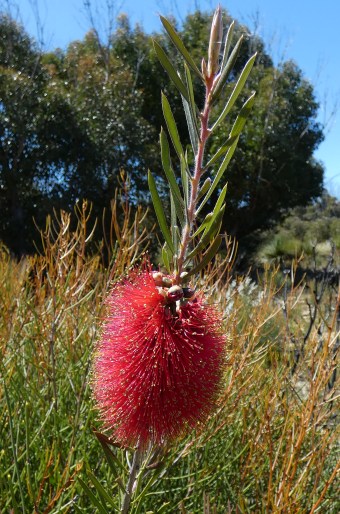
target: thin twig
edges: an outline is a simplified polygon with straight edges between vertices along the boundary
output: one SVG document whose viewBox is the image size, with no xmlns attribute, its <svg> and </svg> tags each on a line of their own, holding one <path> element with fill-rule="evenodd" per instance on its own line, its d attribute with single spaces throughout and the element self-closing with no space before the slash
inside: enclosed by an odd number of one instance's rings
<svg viewBox="0 0 340 514">
<path fill-rule="evenodd" d="M 126 488 L 121 510 L 121 514 L 127 514 L 129 510 L 131 502 L 137 475 L 139 471 L 143 453 L 141 449 L 137 448 L 134 455 Z"/>
</svg>

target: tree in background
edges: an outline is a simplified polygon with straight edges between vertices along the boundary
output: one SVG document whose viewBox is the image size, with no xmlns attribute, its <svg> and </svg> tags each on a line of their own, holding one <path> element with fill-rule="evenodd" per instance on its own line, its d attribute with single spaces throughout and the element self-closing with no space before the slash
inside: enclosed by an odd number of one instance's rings
<svg viewBox="0 0 340 514">
<path fill-rule="evenodd" d="M 132 190 L 132 201 L 145 201 L 147 197 L 146 171 L 149 167 L 156 175 L 160 174 L 156 136 L 163 122 L 160 98 L 161 88 L 170 97 L 182 142 L 189 141 L 179 93 L 169 84 L 148 37 L 139 25 L 132 29 L 125 15 L 119 18 L 117 27 L 104 45 L 95 27 L 84 39 L 70 44 L 67 50 L 41 53 L 22 28 L 6 16 L 0 18 L 1 109 L 0 114 L 1 147 L 0 151 L 1 239 L 18 254 L 31 249 L 30 243 L 37 233 L 31 220 L 34 215 L 40 226 L 52 206 L 71 209 L 76 200 L 86 197 L 93 202 L 95 214 L 99 214 L 112 198 L 122 167 L 130 175 Z M 247 28 L 236 23 L 232 45 L 236 45 L 242 32 L 245 36 L 240 48 L 238 66 L 230 76 L 218 101 L 222 104 L 237 79 L 239 70 L 255 50 L 259 53 L 251 79 L 245 88 L 244 97 L 252 90 L 257 91 L 255 104 L 228 170 L 228 191 L 227 207 L 222 229 L 232 234 L 249 246 L 252 234 L 279 219 L 287 208 L 305 204 L 321 195 L 323 184 L 323 168 L 312 156 L 323 137 L 322 129 L 316 120 L 318 106 L 311 86 L 294 63 L 287 62 L 275 68 L 260 38 L 250 35 Z M 186 18 L 182 27 L 177 27 L 185 44 L 193 56 L 201 55 L 208 39 L 209 14 L 198 11 Z M 241 105 L 237 104 L 226 121 L 220 126 L 212 147 L 207 149 L 210 155 L 227 140 L 234 118 L 233 114 Z M 154 35 L 176 64 L 178 58 L 171 43 L 160 32 Z M 197 97 L 198 106 L 203 102 L 203 98 Z M 12 236 L 14 232 L 19 235 L 15 242 Z"/>
</svg>

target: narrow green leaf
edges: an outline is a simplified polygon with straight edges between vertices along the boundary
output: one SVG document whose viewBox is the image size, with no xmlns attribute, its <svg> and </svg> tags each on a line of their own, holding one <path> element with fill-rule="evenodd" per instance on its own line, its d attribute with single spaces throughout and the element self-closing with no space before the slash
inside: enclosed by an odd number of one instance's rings
<svg viewBox="0 0 340 514">
<path fill-rule="evenodd" d="M 95 476 L 89 469 L 87 473 L 88 476 L 95 488 L 102 500 L 108 502 L 114 508 L 116 504 L 112 497 L 105 489 Z"/>
<path fill-rule="evenodd" d="M 242 107 L 234 123 L 230 133 L 228 139 L 225 144 L 221 146 L 221 147 L 204 167 L 204 171 L 213 165 L 220 157 L 224 155 L 235 142 L 238 138 L 243 129 L 243 128 L 253 106 L 255 98 L 255 91 L 246 101 Z"/>
<path fill-rule="evenodd" d="M 200 226 L 195 232 L 192 236 L 192 238 L 194 238 L 198 236 L 207 226 L 211 220 L 213 213 L 211 212 L 207 214 L 204 220 Z"/>
<path fill-rule="evenodd" d="M 204 182 L 202 186 L 199 191 L 198 195 L 197 200 L 200 200 L 206 193 L 209 189 L 211 185 L 211 180 L 209 176 Z"/>
<path fill-rule="evenodd" d="M 94 429 L 94 434 L 97 438 L 104 452 L 105 456 L 113 475 L 117 475 L 117 468 L 119 468 L 126 473 L 129 472 L 127 468 L 117 457 L 110 448 L 108 440 L 107 436 L 95 430 Z"/>
<path fill-rule="evenodd" d="M 167 19 L 162 16 L 160 16 L 161 21 L 164 27 L 171 39 L 174 44 L 192 70 L 203 80 L 201 73 L 198 68 L 190 54 L 179 36 L 173 27 Z"/>
<path fill-rule="evenodd" d="M 168 509 L 171 504 L 170 502 L 165 502 L 167 503 L 163 503 L 163 505 L 157 510 L 157 514 L 162 514 L 167 511 L 168 513 Z"/>
<path fill-rule="evenodd" d="M 184 64 L 185 70 L 186 83 L 189 95 L 189 105 L 191 114 L 192 122 L 194 129 L 195 146 L 197 150 L 197 148 L 200 137 L 200 131 L 197 118 L 197 113 L 199 116 L 199 110 L 196 105 L 195 102 L 194 92 L 192 80 L 190 70 L 186 63 Z"/>
<path fill-rule="evenodd" d="M 158 43 L 157 41 L 153 40 L 154 49 L 160 62 L 165 70 L 168 74 L 170 78 L 181 94 L 189 102 L 189 94 L 184 84 L 176 71 L 176 70 L 167 55 L 163 49 Z"/>
<path fill-rule="evenodd" d="M 216 188 L 231 159 L 234 153 L 237 146 L 238 141 L 238 137 L 228 151 L 224 159 L 221 164 L 219 169 L 215 176 L 215 177 L 211 186 L 196 212 L 199 213 L 212 194 Z"/>
<path fill-rule="evenodd" d="M 162 248 L 162 257 L 163 263 L 165 267 L 170 274 L 171 270 L 170 263 L 171 259 L 171 256 L 169 255 L 169 251 L 167 246 L 165 242 L 165 244 Z"/>
<path fill-rule="evenodd" d="M 186 262 L 190 261 L 196 255 L 203 250 L 218 233 L 221 227 L 222 219 L 224 214 L 225 208 L 225 203 L 219 211 L 213 213 L 205 228 L 202 236 L 197 245 L 188 255 L 186 259 Z"/>
<path fill-rule="evenodd" d="M 220 246 L 222 240 L 222 236 L 221 235 L 217 235 L 217 236 L 206 252 L 201 260 L 197 265 L 187 272 L 186 278 L 187 277 L 189 277 L 197 273 L 207 265 L 213 258 L 216 254 Z"/>
<path fill-rule="evenodd" d="M 256 52 L 248 61 L 244 67 L 236 84 L 230 96 L 226 105 L 221 114 L 211 129 L 213 132 L 217 127 L 225 118 L 230 111 L 242 90 L 247 79 L 254 64 L 255 60 L 257 56 Z"/>
<path fill-rule="evenodd" d="M 212 96 L 212 100 L 214 101 L 220 96 L 221 92 L 227 81 L 233 68 L 240 50 L 243 40 L 243 35 L 241 35 L 234 48 L 229 58 L 225 64 L 221 68 L 221 75 L 214 89 Z"/>
<path fill-rule="evenodd" d="M 175 148 L 176 152 L 180 159 L 184 154 L 183 147 L 182 147 L 179 136 L 175 120 L 172 113 L 170 105 L 164 93 L 162 93 L 162 105 L 163 113 L 171 139 Z"/>
<path fill-rule="evenodd" d="M 231 130 L 229 139 L 234 139 L 234 138 L 239 136 L 243 128 L 252 108 L 255 100 L 255 92 L 252 93 L 252 94 L 246 101 L 242 107 L 235 121 Z"/>
<path fill-rule="evenodd" d="M 165 215 L 159 195 L 157 190 L 155 181 L 150 171 L 148 171 L 148 183 L 154 207 L 160 228 L 171 252 L 174 253 L 174 249 L 170 232 L 167 223 Z"/>
<path fill-rule="evenodd" d="M 221 209 L 224 202 L 227 190 L 227 184 L 225 184 L 225 185 L 221 191 L 221 192 L 217 201 L 214 208 L 213 213 L 216 214 Z"/>
<path fill-rule="evenodd" d="M 102 504 L 90 489 L 80 477 L 78 477 L 78 481 L 82 488 L 89 498 L 91 500 L 92 504 L 96 506 L 98 510 L 101 514 L 109 514 L 105 506 L 102 505 Z"/>
<path fill-rule="evenodd" d="M 191 251 L 187 257 L 187 259 L 191 259 L 195 255 L 204 248 L 211 238 L 214 230 L 216 229 L 222 219 L 225 207 L 224 202 L 226 194 L 227 188 L 227 183 L 223 188 L 216 203 L 211 216 L 210 216 L 205 228 L 202 236 L 199 242 L 196 247 Z"/>
<path fill-rule="evenodd" d="M 193 118 L 191 109 L 189 104 L 182 95 L 182 100 L 185 114 L 187 123 L 188 129 L 191 145 L 193 149 L 193 152 L 196 156 L 197 153 L 198 145 L 198 139 Z"/>
<path fill-rule="evenodd" d="M 160 138 L 161 153 L 161 157 L 163 168 L 169 184 L 170 190 L 172 194 L 175 205 L 176 211 L 177 216 L 182 226 L 184 225 L 185 216 L 184 211 L 184 202 L 180 192 L 180 190 L 176 180 L 175 174 L 171 165 L 170 152 L 168 141 L 167 137 L 163 129 L 161 129 Z"/>
<path fill-rule="evenodd" d="M 229 27 L 225 41 L 223 55 L 221 66 L 221 71 L 225 68 L 228 58 L 230 48 L 234 31 L 235 23 L 236 22 L 232 21 Z"/>
<path fill-rule="evenodd" d="M 215 154 L 204 167 L 204 170 L 206 170 L 214 164 L 221 157 L 226 153 L 233 144 L 237 138 L 236 136 L 229 136 L 229 137 L 225 144 L 221 146 L 217 152 Z"/>
</svg>

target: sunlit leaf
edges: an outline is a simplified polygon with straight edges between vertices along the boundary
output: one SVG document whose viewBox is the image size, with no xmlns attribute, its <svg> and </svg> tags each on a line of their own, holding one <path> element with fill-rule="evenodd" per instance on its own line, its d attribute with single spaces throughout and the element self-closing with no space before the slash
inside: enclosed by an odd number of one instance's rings
<svg viewBox="0 0 340 514">
<path fill-rule="evenodd" d="M 169 274 L 170 272 L 171 274 L 171 268 L 170 264 L 171 260 L 171 256 L 168 248 L 166 244 L 162 246 L 162 257 L 163 263 Z"/>
<path fill-rule="evenodd" d="M 177 153 L 180 159 L 184 154 L 183 147 L 182 147 L 179 136 L 175 120 L 172 113 L 170 105 L 164 93 L 162 93 L 162 107 L 164 116 L 170 136 L 174 146 Z"/>
<path fill-rule="evenodd" d="M 222 64 L 221 70 L 221 75 L 219 79 L 213 92 L 212 99 L 214 101 L 220 96 L 221 92 L 227 81 L 230 74 L 233 69 L 243 41 L 243 35 L 241 35 L 234 48 L 230 56 L 225 65 Z"/>
<path fill-rule="evenodd" d="M 187 273 L 186 277 L 189 277 L 197 273 L 207 265 L 213 259 L 217 252 L 220 246 L 222 240 L 222 236 L 221 235 L 217 235 L 215 239 L 208 249 L 206 253 L 203 256 L 199 263 L 190 270 Z"/>
<path fill-rule="evenodd" d="M 211 159 L 208 162 L 204 167 L 204 170 L 206 170 L 210 167 L 217 161 L 226 153 L 236 140 L 238 138 L 235 136 L 229 136 L 229 137 L 225 144 L 221 146 Z"/>
<path fill-rule="evenodd" d="M 234 31 L 235 23 L 236 22 L 232 21 L 228 29 L 227 35 L 226 36 L 224 45 L 223 56 L 221 64 L 221 71 L 222 69 L 222 72 L 226 65 L 228 58 L 230 48 Z"/>
<path fill-rule="evenodd" d="M 189 102 L 189 96 L 188 92 L 186 88 L 173 65 L 167 55 L 163 49 L 158 43 L 155 39 L 153 42 L 156 53 L 158 58 L 160 62 L 179 91 L 184 98 Z"/>
<path fill-rule="evenodd" d="M 229 149 L 224 159 L 221 164 L 219 169 L 215 176 L 212 184 L 206 195 L 202 201 L 198 209 L 197 210 L 197 215 L 201 210 L 202 208 L 211 196 L 214 191 L 215 190 L 227 167 L 234 153 L 237 146 L 238 141 L 238 137 L 233 144 Z"/>
<path fill-rule="evenodd" d="M 209 176 L 204 182 L 202 186 L 199 190 L 199 191 L 198 195 L 197 200 L 199 200 L 206 194 L 209 189 L 211 185 L 211 180 Z"/>
<path fill-rule="evenodd" d="M 210 222 L 213 215 L 213 213 L 211 212 L 207 214 L 204 220 L 199 227 L 192 236 L 192 238 L 194 238 L 198 236 L 207 226 L 209 222 Z"/>
<path fill-rule="evenodd" d="M 190 54 L 179 36 L 173 27 L 167 19 L 162 16 L 160 16 L 161 21 L 164 27 L 171 39 L 174 44 L 192 70 L 203 80 L 201 73 Z"/>
<path fill-rule="evenodd" d="M 255 91 L 246 101 L 242 107 L 234 123 L 230 133 L 228 139 L 225 144 L 221 146 L 215 154 L 204 167 L 204 170 L 206 170 L 210 167 L 224 155 L 235 142 L 238 138 L 243 129 L 244 126 L 253 106 L 255 98 Z"/>
<path fill-rule="evenodd" d="M 154 207 L 160 228 L 171 252 L 174 253 L 174 249 L 171 236 L 166 219 L 162 204 L 157 189 L 155 181 L 150 171 L 148 173 L 148 183 Z"/>
<path fill-rule="evenodd" d="M 192 143 L 195 153 L 197 152 L 198 144 L 200 138 L 199 133 L 199 127 L 197 119 L 197 115 L 198 109 L 195 103 L 194 93 L 190 70 L 185 62 L 185 69 L 186 83 L 189 95 L 189 101 L 188 103 L 190 108 L 191 118 L 191 122 L 193 126 L 191 139 L 193 140 Z"/>
<path fill-rule="evenodd" d="M 161 153 L 161 157 L 163 168 L 169 184 L 170 190 L 173 196 L 173 200 L 175 205 L 177 217 L 183 226 L 185 219 L 184 206 L 184 202 L 180 192 L 180 190 L 176 180 L 175 174 L 171 165 L 170 152 L 169 146 L 168 142 L 167 137 L 163 129 L 161 129 L 160 138 Z"/>
<path fill-rule="evenodd" d="M 225 209 L 225 204 L 217 211 L 212 213 L 211 217 L 208 221 L 204 229 L 204 231 L 197 245 L 187 256 L 186 261 L 189 261 L 206 247 L 215 236 L 219 233 Z"/>
<path fill-rule="evenodd" d="M 255 98 L 255 91 L 247 100 L 242 107 L 234 123 L 230 133 L 230 137 L 231 141 L 234 138 L 239 136 L 242 130 L 254 104 Z"/>
<path fill-rule="evenodd" d="M 234 104 L 242 90 L 247 79 L 254 64 L 255 60 L 257 56 L 256 52 L 248 61 L 244 67 L 236 84 L 228 100 L 228 101 L 221 114 L 211 129 L 211 132 L 215 130 L 225 118 L 232 108 Z"/>
</svg>

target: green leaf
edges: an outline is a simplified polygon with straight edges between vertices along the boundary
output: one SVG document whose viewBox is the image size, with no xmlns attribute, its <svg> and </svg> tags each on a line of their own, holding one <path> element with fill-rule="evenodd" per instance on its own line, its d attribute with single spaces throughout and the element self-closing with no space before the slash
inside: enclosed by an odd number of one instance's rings
<svg viewBox="0 0 340 514">
<path fill-rule="evenodd" d="M 221 66 L 221 68 L 222 72 L 226 65 L 228 59 L 229 51 L 231 44 L 234 31 L 235 23 L 236 22 L 232 21 L 229 27 L 225 41 L 223 55 Z"/>
<path fill-rule="evenodd" d="M 107 502 L 113 507 L 115 507 L 116 503 L 113 499 L 111 495 L 108 493 L 95 476 L 90 470 L 89 471 L 88 469 L 87 474 L 93 484 L 95 488 L 102 500 Z"/>
<path fill-rule="evenodd" d="M 174 253 L 174 249 L 170 232 L 167 223 L 165 215 L 159 195 L 157 190 L 155 181 L 150 171 L 148 171 L 148 183 L 154 207 L 160 228 L 171 252 Z"/>
<path fill-rule="evenodd" d="M 256 58 L 258 53 L 255 53 L 248 61 L 244 67 L 236 84 L 230 96 L 226 105 L 221 114 L 217 120 L 212 127 L 210 131 L 214 131 L 217 127 L 225 118 L 230 111 L 242 90 L 247 79 L 254 64 Z"/>
<path fill-rule="evenodd" d="M 185 158 L 184 156 L 181 156 L 180 160 L 181 174 L 182 185 L 184 193 L 185 207 L 186 209 L 189 203 L 189 193 L 190 195 L 189 186 L 189 177 L 186 159 Z"/>
<path fill-rule="evenodd" d="M 221 227 L 222 219 L 224 214 L 225 208 L 225 204 L 217 211 L 212 213 L 211 217 L 208 221 L 205 227 L 203 234 L 196 247 L 190 252 L 186 258 L 186 262 L 190 261 L 190 260 L 206 247 L 210 242 L 218 233 Z"/>
<path fill-rule="evenodd" d="M 160 62 L 167 73 L 183 97 L 189 102 L 189 94 L 185 86 L 167 55 L 163 49 L 158 43 L 157 41 L 153 40 L 154 49 Z"/>
<path fill-rule="evenodd" d="M 203 80 L 201 73 L 198 68 L 190 54 L 179 36 L 173 27 L 167 19 L 162 16 L 160 16 L 161 21 L 164 27 L 171 39 L 174 44 L 192 70 Z"/>
<path fill-rule="evenodd" d="M 223 188 L 216 203 L 211 216 L 208 221 L 203 234 L 199 242 L 195 248 L 189 254 L 187 257 L 188 261 L 201 250 L 203 249 L 216 232 L 214 233 L 215 230 L 219 229 L 219 224 L 222 219 L 225 207 L 223 204 L 225 199 L 227 188 L 227 183 Z"/>
<path fill-rule="evenodd" d="M 165 502 L 167 503 L 163 503 L 163 505 L 157 510 L 157 514 L 162 514 L 167 511 L 168 512 L 169 510 L 168 509 L 171 504 L 170 502 Z"/>
<path fill-rule="evenodd" d="M 163 263 L 169 274 L 170 272 L 171 274 L 171 268 L 170 264 L 171 260 L 171 256 L 167 246 L 166 243 L 165 243 L 162 248 L 162 257 Z"/>
<path fill-rule="evenodd" d="M 75 502 L 74 504 L 73 502 L 72 508 L 76 511 L 74 512 L 78 512 L 79 514 L 83 514 L 83 509 L 80 509 Z"/>
<path fill-rule="evenodd" d="M 207 226 L 210 222 L 213 215 L 213 213 L 211 212 L 207 214 L 204 220 L 200 226 L 195 232 L 192 236 L 192 238 L 194 238 L 198 236 Z"/>
<path fill-rule="evenodd" d="M 217 152 L 215 154 L 204 167 L 204 171 L 208 169 L 210 167 L 221 157 L 226 153 L 235 141 L 237 138 L 236 136 L 230 137 L 229 135 L 229 137 L 225 144 L 221 146 Z"/>
<path fill-rule="evenodd" d="M 89 498 L 91 500 L 92 504 L 96 506 L 98 510 L 101 514 L 109 514 L 105 506 L 102 505 L 102 504 L 90 489 L 80 477 L 78 477 L 78 481 L 82 488 Z"/>
<path fill-rule="evenodd" d="M 222 236 L 221 235 L 217 235 L 215 239 L 206 252 L 201 260 L 197 265 L 187 272 L 186 278 L 191 276 L 197 273 L 207 265 L 213 258 L 216 254 L 220 246 L 222 240 Z"/>
<path fill-rule="evenodd" d="M 189 93 L 189 100 L 188 104 L 190 109 L 192 130 L 192 135 L 190 135 L 195 155 L 196 154 L 200 137 L 199 132 L 199 127 L 196 114 L 199 112 L 197 107 L 195 103 L 193 86 L 189 67 L 185 63 L 184 68 L 185 66 L 185 72 L 187 88 Z"/>
<path fill-rule="evenodd" d="M 205 166 L 204 171 L 213 165 L 220 157 L 224 155 L 235 142 L 238 138 L 243 128 L 253 106 L 255 98 L 255 91 L 246 101 L 242 107 L 234 123 L 230 133 L 228 139 L 225 144 L 221 146 L 215 154 Z"/>
<path fill-rule="evenodd" d="M 164 116 L 170 136 L 174 146 L 179 158 L 184 155 L 183 147 L 182 147 L 179 136 L 177 128 L 176 123 L 173 116 L 170 105 L 164 93 L 162 93 L 162 107 Z"/>
<path fill-rule="evenodd" d="M 215 101 L 220 95 L 222 91 L 223 87 L 224 87 L 233 68 L 240 50 L 243 40 L 243 35 L 241 35 L 234 48 L 228 60 L 225 65 L 222 65 L 221 75 L 216 85 L 212 94 L 212 101 Z"/>
<path fill-rule="evenodd" d="M 191 145 L 193 149 L 194 154 L 196 155 L 198 147 L 198 140 L 197 133 L 195 128 L 195 124 L 193 118 L 192 112 L 189 104 L 182 95 L 182 100 L 185 114 L 190 138 Z"/>
<path fill-rule="evenodd" d="M 223 161 L 222 162 L 218 171 L 216 174 L 212 184 L 206 195 L 197 210 L 197 215 L 201 210 L 202 208 L 211 196 L 218 184 L 231 159 L 234 153 L 237 146 L 238 141 L 238 137 L 233 144 L 229 149 Z"/>
<path fill-rule="evenodd" d="M 234 138 L 239 136 L 243 128 L 252 108 L 255 100 L 255 92 L 252 93 L 252 94 L 246 101 L 242 107 L 235 121 L 231 130 L 229 139 L 234 139 Z"/>
<path fill-rule="evenodd" d="M 211 185 L 211 180 L 209 176 L 204 182 L 198 193 L 197 201 L 198 200 L 200 200 L 206 193 L 209 189 Z"/>
<path fill-rule="evenodd" d="M 170 190 L 173 196 L 173 200 L 175 205 L 176 211 L 177 216 L 182 226 L 183 226 L 185 222 L 184 203 L 183 199 L 181 195 L 179 187 L 176 180 L 175 174 L 171 166 L 170 151 L 167 137 L 163 129 L 161 129 L 160 138 L 161 153 L 161 157 L 163 168 L 169 184 Z"/>
<path fill-rule="evenodd" d="M 106 435 L 94 430 L 94 434 L 97 438 L 104 452 L 105 456 L 113 475 L 117 475 L 117 467 L 126 473 L 128 473 L 128 469 L 117 457 L 112 451 L 109 446 L 110 442 Z"/>
</svg>

